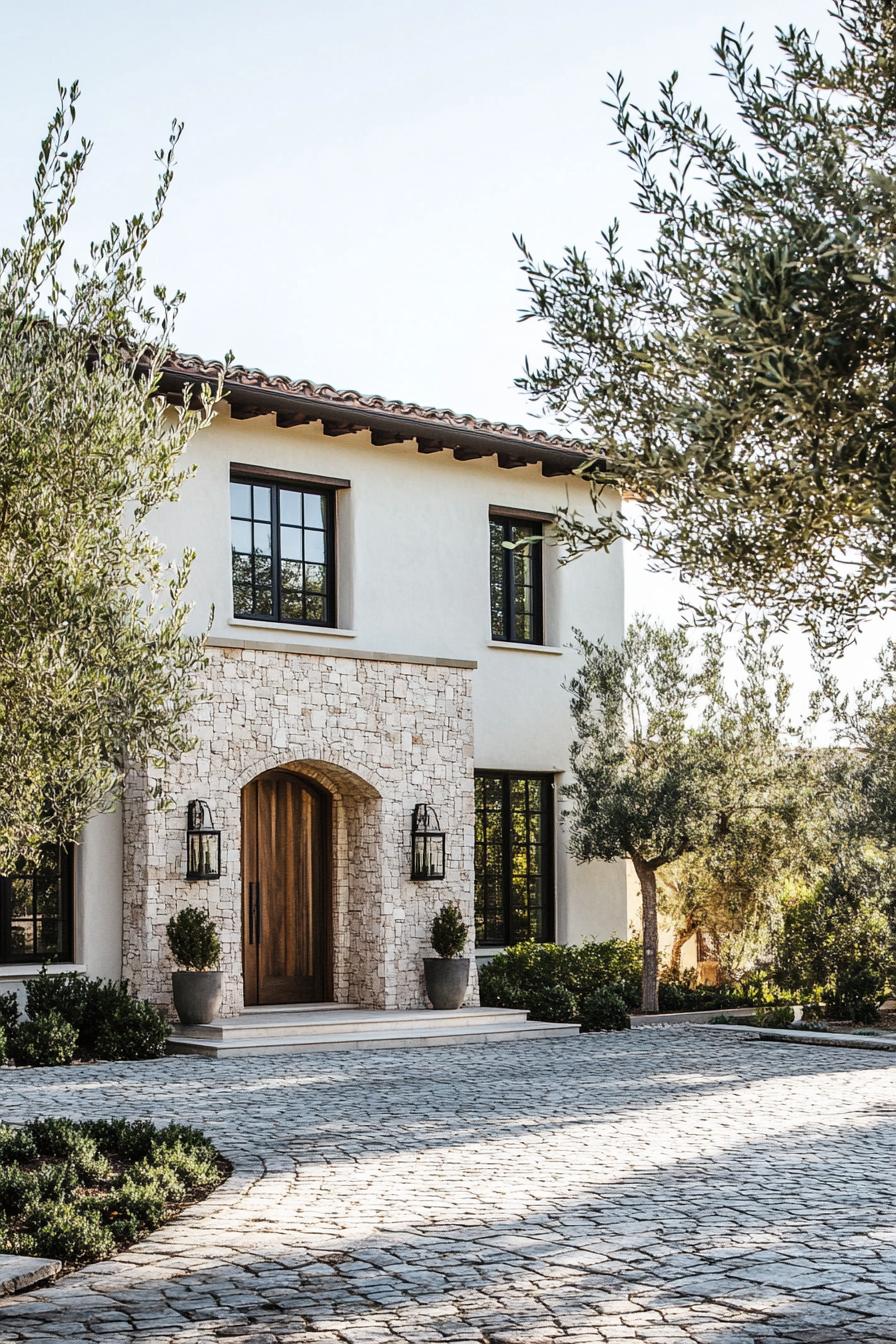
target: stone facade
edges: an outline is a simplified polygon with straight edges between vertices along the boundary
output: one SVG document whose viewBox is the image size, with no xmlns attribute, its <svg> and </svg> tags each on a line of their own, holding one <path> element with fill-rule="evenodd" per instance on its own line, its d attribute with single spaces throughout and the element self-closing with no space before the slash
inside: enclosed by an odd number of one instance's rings
<svg viewBox="0 0 896 1344">
<path fill-rule="evenodd" d="M 429 952 L 428 930 L 434 912 L 445 900 L 457 900 L 473 930 L 473 737 L 469 665 L 292 652 L 257 645 L 253 647 L 210 647 L 203 693 L 192 714 L 196 749 L 164 769 L 131 770 L 124 791 L 124 880 L 123 969 L 135 992 L 169 1006 L 171 961 L 165 935 L 167 919 L 185 904 L 206 904 L 220 931 L 227 1016 L 243 1008 L 240 790 L 255 777 L 274 768 L 294 769 L 323 786 L 332 797 L 332 907 L 334 1000 L 368 1007 L 401 1008 L 423 1005 L 422 957 Z M 222 833 L 222 873 L 219 881 L 188 883 L 185 878 L 185 817 L 188 800 L 205 798 Z M 410 881 L 410 821 L 415 802 L 431 802 L 448 837 L 446 881 L 420 884 Z M 155 784 L 171 802 L 166 810 L 152 799 Z M 475 981 L 468 997 L 476 1002 Z"/>
</svg>

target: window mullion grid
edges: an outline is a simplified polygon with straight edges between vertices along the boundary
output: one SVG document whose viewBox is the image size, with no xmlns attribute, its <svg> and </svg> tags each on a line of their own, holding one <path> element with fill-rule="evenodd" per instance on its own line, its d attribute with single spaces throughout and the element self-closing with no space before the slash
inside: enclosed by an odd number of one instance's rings
<svg viewBox="0 0 896 1344">
<path fill-rule="evenodd" d="M 255 509 L 253 492 L 250 485 L 249 490 L 249 507 L 248 511 L 250 532 L 249 539 L 250 553 L 249 558 L 251 591 L 250 595 L 251 603 L 251 610 L 253 614 L 258 611 L 257 600 L 257 553 L 255 533 Z"/>
<path fill-rule="evenodd" d="M 280 544 L 280 488 L 273 484 L 270 489 L 271 505 L 271 556 L 272 610 L 277 621 L 282 621 L 281 605 Z"/>
<path fill-rule="evenodd" d="M 515 580 L 514 565 L 516 552 L 504 546 L 504 610 L 506 637 L 509 642 L 516 642 L 517 634 L 515 615 L 515 595 L 514 586 Z M 505 521 L 502 524 L 502 542 L 512 541 L 512 525 Z"/>
<path fill-rule="evenodd" d="M 511 793 L 511 776 L 506 773 L 502 776 L 502 823 L 501 827 L 502 841 L 502 888 L 504 919 L 504 930 L 505 944 L 509 945 L 515 941 L 512 919 L 512 828 Z"/>
<path fill-rule="evenodd" d="M 335 619 L 336 605 L 335 535 L 336 527 L 336 493 L 322 496 L 322 516 L 324 523 L 324 551 L 326 567 L 324 588 L 325 598 L 324 622 L 328 625 L 332 625 Z"/>
<path fill-rule="evenodd" d="M 303 490 L 299 495 L 299 518 L 300 522 L 299 535 L 301 546 L 301 616 L 302 622 L 307 622 L 307 594 L 305 580 L 305 544 L 306 538 L 305 523 L 305 493 Z"/>
<path fill-rule="evenodd" d="M 544 633 L 543 629 L 544 615 L 543 571 L 542 566 L 544 545 L 543 541 L 531 544 L 530 549 L 532 553 L 532 627 L 533 643 L 544 644 Z M 541 529 L 540 536 L 544 535 L 545 530 Z"/>
</svg>

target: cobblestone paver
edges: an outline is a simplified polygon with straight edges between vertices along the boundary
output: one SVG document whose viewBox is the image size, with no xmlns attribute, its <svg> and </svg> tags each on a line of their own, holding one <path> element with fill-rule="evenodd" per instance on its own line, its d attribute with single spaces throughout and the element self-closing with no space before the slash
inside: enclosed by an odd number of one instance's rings
<svg viewBox="0 0 896 1344">
<path fill-rule="evenodd" d="M 234 1164 L 234 1174 L 219 1191 L 125 1254 L 0 1306 L 0 1341 L 135 1340 L 143 1344 L 226 1340 L 249 1344 L 590 1344 L 597 1341 L 715 1344 L 871 1344 L 896 1340 L 896 1061 L 878 1054 L 725 1040 L 677 1028 L 516 1045 L 283 1056 L 218 1062 L 192 1058 L 0 1074 L 4 1117 L 120 1115 L 199 1124 Z"/>
</svg>

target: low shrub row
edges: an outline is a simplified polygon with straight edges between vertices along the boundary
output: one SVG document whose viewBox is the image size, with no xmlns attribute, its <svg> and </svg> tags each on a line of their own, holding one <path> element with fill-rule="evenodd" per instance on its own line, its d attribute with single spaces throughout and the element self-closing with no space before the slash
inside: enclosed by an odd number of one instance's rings
<svg viewBox="0 0 896 1344">
<path fill-rule="evenodd" d="M 527 1008 L 533 1018 L 545 1021 L 579 1021 L 585 1031 L 616 1029 L 628 1026 L 628 1013 L 639 1009 L 641 998 L 641 948 L 639 940 L 612 939 L 601 942 L 591 940 L 568 946 L 523 941 L 498 954 L 479 970 L 480 1000 L 483 1006 Z M 767 1003 L 771 993 L 768 983 L 759 975 L 735 985 L 709 986 L 698 984 L 693 970 L 676 977 L 662 976 L 659 986 L 659 1008 L 663 1013 L 721 1009 Z"/>
<path fill-rule="evenodd" d="M 723 1014 L 710 1019 L 710 1025 L 735 1025 L 739 1027 L 752 1026 L 780 1029 L 793 1026 L 795 1015 L 793 1007 L 785 1005 L 760 1009 L 750 1016 L 741 1016 L 737 1017 Z M 809 1021 L 796 1024 L 802 1029 L 809 1027 L 813 1030 L 817 1024 Z"/>
<path fill-rule="evenodd" d="M 169 1029 L 165 1015 L 153 1005 L 132 995 L 126 982 L 95 980 L 77 972 L 53 975 L 43 971 L 26 986 L 25 1017 L 21 1018 L 15 993 L 0 994 L 0 1056 L 10 1058 L 17 1064 L 39 1066 L 69 1064 L 74 1058 L 114 1060 L 156 1058 L 163 1053 Z"/>
<path fill-rule="evenodd" d="M 629 1010 L 638 1004 L 640 996 L 640 945 L 633 940 L 610 939 L 604 942 L 589 941 L 572 946 L 526 942 L 517 944 L 496 956 L 479 970 L 480 1001 L 483 1006 L 528 1009 L 533 1019 L 544 1021 L 580 1022 L 585 1031 L 627 1028 Z"/>
<path fill-rule="evenodd" d="M 222 1180 L 224 1166 L 210 1142 L 198 1130 L 175 1124 L 160 1129 L 148 1122 L 129 1122 L 121 1119 L 75 1122 L 65 1119 L 38 1120 L 19 1128 L 0 1124 L 0 1252 L 58 1259 L 70 1267 L 101 1259 L 155 1229 L 185 1201 L 208 1192 Z"/>
<path fill-rule="evenodd" d="M 751 1006 L 772 1002 L 781 997 L 762 975 L 757 974 L 743 977 L 739 982 L 716 985 L 698 984 L 696 971 L 688 968 L 675 977 L 666 972 L 661 975 L 658 988 L 659 1011 L 664 1012 L 688 1012 Z"/>
</svg>

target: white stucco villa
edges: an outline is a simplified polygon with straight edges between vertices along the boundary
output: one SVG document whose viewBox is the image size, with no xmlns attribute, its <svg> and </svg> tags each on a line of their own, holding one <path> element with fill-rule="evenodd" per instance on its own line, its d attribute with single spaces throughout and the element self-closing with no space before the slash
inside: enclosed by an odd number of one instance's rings
<svg viewBox="0 0 896 1344">
<path fill-rule="evenodd" d="M 41 962 L 129 980 L 136 992 L 168 1005 L 171 967 L 164 924 L 183 904 L 207 905 L 222 933 L 226 1015 L 252 1005 L 350 1002 L 376 1009 L 423 1005 L 422 965 L 432 915 L 447 899 L 457 900 L 474 928 L 478 957 L 523 938 L 564 941 L 626 934 L 629 920 L 624 864 L 577 866 L 568 853 L 560 813 L 571 731 L 565 682 L 576 665 L 572 630 L 619 640 L 623 629 L 623 567 L 619 550 L 561 567 L 550 535 L 555 510 L 568 499 L 590 508 L 588 486 L 571 472 L 583 459 L 580 445 L 523 429 L 236 368 L 228 377 L 216 420 L 190 446 L 198 468 L 176 504 L 158 510 L 153 526 L 171 554 L 195 549 L 190 592 L 197 630 L 210 624 L 208 669 L 193 725 L 198 747 L 163 771 L 172 809 L 156 808 L 145 772 L 129 774 L 118 812 L 95 817 L 53 881 L 0 882 L 0 978 L 12 984 L 38 972 Z M 419 881 L 412 871 L 411 818 L 424 803 L 445 835 L 445 878 Z M 205 802 L 201 820 L 220 831 L 220 875 L 187 879 L 187 804 Z M 169 366 L 167 391 L 217 378 L 218 368 L 186 356 Z M 510 551 L 502 542 L 544 538 Z"/>
</svg>

